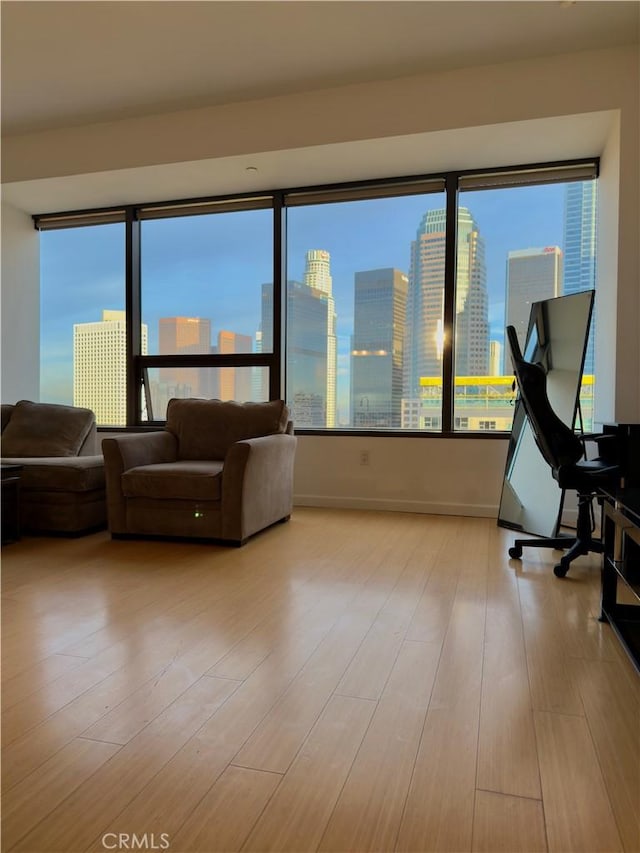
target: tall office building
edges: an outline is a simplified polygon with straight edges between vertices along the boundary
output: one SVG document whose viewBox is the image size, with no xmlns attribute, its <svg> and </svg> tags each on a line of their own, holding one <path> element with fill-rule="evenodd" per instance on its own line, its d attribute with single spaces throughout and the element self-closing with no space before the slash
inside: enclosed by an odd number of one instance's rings
<svg viewBox="0 0 640 853">
<path fill-rule="evenodd" d="M 252 400 L 252 367 L 225 367 L 213 370 L 214 378 L 213 396 L 223 400 L 234 400 L 240 402 Z M 217 354 L 228 354 L 251 353 L 253 342 L 251 336 L 239 334 L 231 331 L 223 330 L 218 333 Z"/>
<path fill-rule="evenodd" d="M 422 219 L 415 239 L 412 243 L 407 308 L 407 333 L 404 384 L 405 397 L 409 399 L 419 397 L 421 393 L 420 377 L 436 377 L 442 374 L 446 213 L 444 209 L 427 211 Z M 455 330 L 456 338 L 455 366 L 458 375 L 486 375 L 489 364 L 489 332 L 484 243 L 472 214 L 467 208 L 460 206 L 458 216 L 458 234 Z"/>
<path fill-rule="evenodd" d="M 564 227 L 563 247 L 564 253 L 563 294 L 569 294 L 595 288 L 596 258 L 596 237 L 597 180 L 567 183 L 565 190 Z M 584 373 L 592 375 L 594 371 L 594 319 L 593 316 L 585 360 Z"/>
<path fill-rule="evenodd" d="M 502 376 L 504 368 L 503 361 L 503 347 L 501 342 L 491 339 L 489 347 L 489 372 L 490 376 Z"/>
<path fill-rule="evenodd" d="M 506 326 L 511 325 L 515 327 L 520 345 L 524 351 L 530 313 L 532 303 L 561 295 L 562 269 L 562 250 L 557 246 L 509 251 L 507 261 L 506 302 Z"/>
<path fill-rule="evenodd" d="M 207 354 L 211 352 L 211 321 L 205 318 L 176 316 L 159 319 L 159 355 Z M 159 370 L 160 383 L 165 386 L 168 397 L 201 397 L 208 398 L 214 396 L 213 382 L 211 372 L 206 369 L 183 367 L 164 367 Z"/>
<path fill-rule="evenodd" d="M 398 270 L 387 268 L 355 272 L 354 297 L 354 326 L 351 355 L 351 425 L 357 428 L 400 428 L 403 384 L 403 369 L 408 277 Z"/>
<path fill-rule="evenodd" d="M 74 324 L 74 388 L 73 405 L 91 409 L 95 413 L 97 424 L 107 426 L 121 426 L 126 424 L 126 311 L 102 310 L 102 321 Z M 141 328 L 141 353 L 147 355 L 147 326 L 143 324 Z"/>
<path fill-rule="evenodd" d="M 330 272 L 330 255 L 327 251 L 315 249 L 307 252 L 304 277 L 303 283 L 313 291 L 324 296 L 327 307 L 326 348 L 326 387 L 325 391 L 326 407 L 326 421 L 325 426 L 329 428 L 336 426 L 337 406 L 337 345 L 335 301 L 332 292 L 332 278 Z"/>
<path fill-rule="evenodd" d="M 294 423 L 298 427 L 323 428 L 327 425 L 327 362 L 328 358 L 327 331 L 329 324 L 330 298 L 324 290 L 290 279 L 287 283 L 287 348 L 286 397 Z M 268 352 L 272 350 L 273 284 L 262 284 L 262 333 L 261 340 L 263 351 Z M 268 399 L 268 388 L 263 387 L 263 399 Z"/>
</svg>

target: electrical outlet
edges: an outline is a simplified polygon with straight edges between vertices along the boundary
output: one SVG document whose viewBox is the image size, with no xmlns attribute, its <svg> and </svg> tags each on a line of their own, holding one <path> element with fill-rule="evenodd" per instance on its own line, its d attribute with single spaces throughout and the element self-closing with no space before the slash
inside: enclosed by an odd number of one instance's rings
<svg viewBox="0 0 640 853">
<path fill-rule="evenodd" d="M 360 453 L 360 465 L 364 466 L 368 466 L 370 463 L 370 455 L 369 450 L 362 450 Z"/>
</svg>

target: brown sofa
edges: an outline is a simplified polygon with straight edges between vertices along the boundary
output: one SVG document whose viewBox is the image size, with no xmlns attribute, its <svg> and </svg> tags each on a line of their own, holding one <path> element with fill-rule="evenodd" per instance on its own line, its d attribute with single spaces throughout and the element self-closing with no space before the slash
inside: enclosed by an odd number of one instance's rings
<svg viewBox="0 0 640 853">
<path fill-rule="evenodd" d="M 19 492 L 19 513 L 21 529 L 26 532 L 48 532 L 77 534 L 104 527 L 106 522 L 105 480 L 103 458 L 97 451 L 97 433 L 94 413 L 89 409 L 21 400 L 14 405 L 2 404 L 2 463 L 21 465 Z"/>
<path fill-rule="evenodd" d="M 105 438 L 102 443 L 105 462 L 109 530 L 115 538 L 140 535 L 216 539 L 240 546 L 254 533 L 291 516 L 293 469 L 296 442 L 287 407 L 282 400 L 260 403 L 242 403 L 195 399 L 173 399 L 168 402 L 166 428 L 160 431 Z"/>
</svg>

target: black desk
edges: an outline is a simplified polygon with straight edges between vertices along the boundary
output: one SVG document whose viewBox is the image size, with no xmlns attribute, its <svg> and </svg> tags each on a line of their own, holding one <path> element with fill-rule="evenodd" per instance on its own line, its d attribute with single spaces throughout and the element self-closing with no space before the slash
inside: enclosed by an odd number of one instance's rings
<svg viewBox="0 0 640 853">
<path fill-rule="evenodd" d="M 604 492 L 603 513 L 603 533 L 604 549 L 602 573 L 601 621 L 608 621 L 623 645 L 637 670 L 640 674 L 640 486 Z M 636 603 L 622 603 L 618 601 L 618 581 L 623 582 Z"/>
</svg>

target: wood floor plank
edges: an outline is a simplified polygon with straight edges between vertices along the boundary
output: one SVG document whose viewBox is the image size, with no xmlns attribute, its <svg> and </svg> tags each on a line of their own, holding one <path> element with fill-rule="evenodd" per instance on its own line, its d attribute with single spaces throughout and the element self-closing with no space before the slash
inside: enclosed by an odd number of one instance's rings
<svg viewBox="0 0 640 853">
<path fill-rule="evenodd" d="M 543 808 L 540 800 L 520 798 L 479 790 L 476 794 L 474 818 L 473 843 L 472 847 L 473 853 L 546 853 L 547 849 Z"/>
<path fill-rule="evenodd" d="M 368 851 L 393 850 L 401 820 L 441 650 L 438 643 L 425 644 L 406 641 L 403 645 L 367 732 L 344 786 L 318 849 L 322 851 Z"/>
<path fill-rule="evenodd" d="M 316 850 L 375 708 L 375 702 L 355 698 L 335 696 L 331 700 L 242 848 L 248 851 L 270 851 L 298 853 Z"/>
<path fill-rule="evenodd" d="M 2 833 L 4 842 L 15 844 L 42 820 L 62 804 L 64 800 L 101 766 L 117 753 L 119 746 L 78 738 L 70 743 L 20 783 L 3 794 L 2 801 Z M 3 849 L 10 849 L 3 843 Z"/>
<path fill-rule="evenodd" d="M 459 548 L 461 570 L 451 615 L 397 842 L 397 849 L 404 851 L 462 851 L 471 847 L 476 776 L 486 602 L 486 587 L 488 548 L 488 527 L 478 522 L 471 527 L 479 533 Z"/>
<path fill-rule="evenodd" d="M 640 703 L 636 692 L 632 690 L 618 661 L 580 661 L 578 665 L 578 684 L 585 708 L 587 720 L 620 834 L 626 851 L 640 851 Z"/>
<path fill-rule="evenodd" d="M 555 851 L 640 850 L 640 682 L 608 625 L 595 622 L 599 611 L 598 557 L 580 558 L 563 581 L 552 576 L 553 554 L 532 548 L 520 564 L 508 560 L 507 549 L 514 535 L 487 519 L 299 507 L 291 520 L 235 549 L 207 543 L 112 541 L 105 532 L 73 540 L 29 536 L 3 550 L 3 815 L 3 850 L 27 852 L 104 853 L 103 832 L 133 832 L 157 840 L 165 833 L 175 851 L 243 850 L 283 848 L 414 853 L 514 849 Z M 259 768 L 237 766 L 240 757 L 252 754 Z"/>
<path fill-rule="evenodd" d="M 558 581 L 552 574 L 552 563 L 536 564 L 530 559 L 527 564 L 517 569 L 518 585 L 519 589 L 532 703 L 535 710 L 577 715 L 585 715 L 565 644 L 565 635 L 557 616 L 552 585 Z"/>
<path fill-rule="evenodd" d="M 158 774 L 145 785 L 108 829 L 116 832 L 121 825 L 136 826 L 140 832 L 152 832 L 162 826 L 162 830 L 172 834 L 178 831 L 229 764 L 234 756 L 287 688 L 355 595 L 356 585 L 341 584 L 342 599 L 325 599 L 308 616 L 303 627 L 282 638 L 282 642 L 221 707 L 171 759 L 162 774 Z M 178 800 L 174 797 L 176 789 L 182 793 Z M 172 802 L 171 810 L 166 809 L 168 799 Z"/>
<path fill-rule="evenodd" d="M 385 550 L 375 557 L 379 570 L 374 581 L 365 585 L 353 604 L 318 648 L 288 689 L 232 761 L 237 765 L 281 773 L 285 772 L 335 689 L 382 608 L 402 571 L 402 560 L 392 559 L 393 550 L 400 545 L 392 539 Z"/>
<path fill-rule="evenodd" d="M 183 853 L 232 853 L 240 850 L 248 835 L 282 779 L 281 775 L 231 766 L 219 778 L 179 832 L 171 838 L 171 846 Z"/>
<path fill-rule="evenodd" d="M 535 721 L 549 851 L 561 853 L 582 853 L 586 851 L 619 851 L 623 849 L 590 733 L 585 718 L 545 712 L 535 712 Z"/>
<path fill-rule="evenodd" d="M 567 657 L 591 660 L 615 660 L 617 656 L 617 640 L 605 624 L 598 621 L 599 609 L 594 613 L 591 604 L 592 598 L 600 599 L 600 557 L 596 555 L 585 555 L 573 564 L 564 583 L 550 583 L 549 586 L 553 594 L 555 613 L 563 635 L 563 647 Z"/>
<path fill-rule="evenodd" d="M 60 676 L 76 668 L 87 661 L 87 657 L 63 654 L 54 654 L 38 662 L 28 669 L 4 681 L 2 685 L 2 700 L 3 708 L 7 709 L 41 689 L 43 685 L 49 684 Z"/>
<path fill-rule="evenodd" d="M 485 632 L 477 780 L 477 788 L 520 797 L 541 798 L 541 794 L 532 708 L 517 581 L 508 563 L 503 538 L 496 529 L 491 536 L 490 567 L 487 592 L 488 598 Z"/>
<path fill-rule="evenodd" d="M 185 658 L 185 670 L 189 669 L 190 657 L 201 651 L 201 663 L 194 666 L 193 682 L 229 649 L 230 645 L 252 627 L 265 603 L 260 600 L 273 585 L 264 568 L 262 578 L 245 576 L 242 584 L 238 577 L 224 599 L 218 584 L 208 593 L 180 603 L 172 612 L 170 627 L 161 619 L 147 627 L 145 644 L 136 650 L 137 654 L 132 657 L 130 643 L 124 640 L 110 647 L 70 673 L 57 679 L 39 694 L 4 711 L 2 734 L 4 744 L 9 744 L 50 716 L 90 691 L 100 695 L 106 691 L 115 697 L 120 684 L 124 693 L 115 704 L 119 705 L 132 694 L 129 703 L 140 711 L 128 717 L 129 704 L 120 711 L 106 707 L 105 712 L 111 714 L 102 729 L 85 733 L 95 738 L 124 743 L 150 718 L 147 713 L 150 702 L 158 714 L 164 706 L 154 704 L 155 694 L 162 691 L 166 679 L 161 677 L 174 661 Z M 173 693 L 167 688 L 167 704 L 186 686 L 179 682 Z M 134 670 L 140 683 L 132 688 L 128 669 Z M 247 599 L 253 601 L 251 615 L 243 605 Z M 145 680 L 150 682 L 151 692 L 144 685 Z M 231 634 L 224 634 L 225 626 Z M 211 645 L 202 637 L 209 637 Z M 221 637 L 221 645 L 214 644 Z M 250 622 L 243 625 L 243 619 Z"/>
<path fill-rule="evenodd" d="M 118 751 L 112 758 L 61 803 L 60 807 L 46 817 L 12 849 L 25 853 L 56 851 L 83 851 L 91 844 L 97 833 L 101 834 L 125 807 L 230 695 L 237 686 L 235 682 L 205 676 L 145 729 L 139 736 Z"/>
<path fill-rule="evenodd" d="M 409 640 L 428 643 L 442 643 L 445 636 L 456 591 L 460 569 L 460 563 L 457 547 L 462 535 L 462 527 L 459 519 L 449 518 L 445 520 L 445 539 L 435 550 L 433 567 L 412 618 L 406 637 Z"/>
<path fill-rule="evenodd" d="M 380 697 L 405 637 L 417 604 L 434 563 L 438 550 L 434 545 L 443 541 L 444 533 L 440 525 L 434 525 L 434 529 L 424 533 L 416 542 L 401 576 L 346 671 L 337 688 L 338 693 L 354 697 L 376 699 Z M 432 549 L 430 557 L 426 546 L 428 541 Z"/>
</svg>

